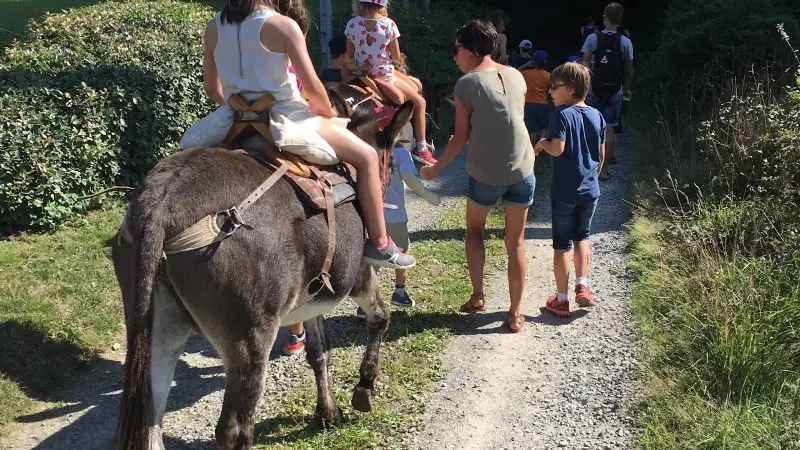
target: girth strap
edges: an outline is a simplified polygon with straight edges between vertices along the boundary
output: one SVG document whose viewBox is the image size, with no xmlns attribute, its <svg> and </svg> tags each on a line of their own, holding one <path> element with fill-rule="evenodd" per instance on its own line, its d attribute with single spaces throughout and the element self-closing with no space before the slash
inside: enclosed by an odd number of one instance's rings
<svg viewBox="0 0 800 450">
<path fill-rule="evenodd" d="M 230 236 L 241 227 L 248 229 L 253 228 L 243 220 L 241 214 L 251 206 L 273 186 L 288 170 L 291 164 L 285 161 L 260 185 L 243 201 L 238 206 L 205 216 L 182 232 L 166 241 L 164 245 L 164 254 L 166 255 L 199 249 L 223 240 Z M 218 226 L 217 221 L 220 216 L 223 220 L 222 227 Z"/>
<path fill-rule="evenodd" d="M 326 254 L 320 274 L 309 284 L 309 291 L 314 294 L 318 293 L 324 285 L 331 293 L 335 293 L 330 282 L 330 270 L 335 252 L 336 240 L 336 232 L 335 209 L 333 198 L 333 188 L 330 182 L 316 166 L 309 166 L 317 181 L 322 187 L 326 205 L 325 211 L 328 229 L 328 244 Z"/>
</svg>

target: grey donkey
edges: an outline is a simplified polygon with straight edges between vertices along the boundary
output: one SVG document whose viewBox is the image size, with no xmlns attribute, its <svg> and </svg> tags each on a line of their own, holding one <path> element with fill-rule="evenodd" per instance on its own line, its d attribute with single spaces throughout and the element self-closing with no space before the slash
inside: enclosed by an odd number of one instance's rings
<svg viewBox="0 0 800 450">
<path fill-rule="evenodd" d="M 266 364 L 280 326 L 303 320 L 307 331 L 306 358 L 314 372 L 318 391 L 316 417 L 325 426 L 342 420 L 328 385 L 331 347 L 321 316 L 349 296 L 367 313 L 368 339 L 351 405 L 358 411 L 371 411 L 381 342 L 389 323 L 389 310 L 380 299 L 376 270 L 361 261 L 366 236 L 356 203 L 347 203 L 336 208 L 336 248 L 329 278 L 335 294 L 325 290 L 312 298 L 306 287 L 320 272 L 327 249 L 328 230 L 325 215 L 304 205 L 286 179 L 281 179 L 246 212 L 245 220 L 253 229 L 241 229 L 225 240 L 199 250 L 162 256 L 165 239 L 176 235 L 202 217 L 238 204 L 273 172 L 249 156 L 217 148 L 184 149 L 165 158 L 154 167 L 130 201 L 125 227 L 130 240 L 116 238 L 111 254 L 123 297 L 127 334 L 127 352 L 115 447 L 124 450 L 163 450 L 161 427 L 174 369 L 190 335 L 200 332 L 220 355 L 226 377 L 222 411 L 215 430 L 216 443 L 221 450 L 252 448 L 255 407 L 265 388 Z M 413 108 L 410 101 L 400 107 L 391 122 L 381 131 L 368 109 L 353 112 L 349 128 L 381 154 L 391 150 L 403 128 L 408 124 Z M 329 89 L 334 106 L 343 114 L 352 112 L 336 89 Z"/>
</svg>

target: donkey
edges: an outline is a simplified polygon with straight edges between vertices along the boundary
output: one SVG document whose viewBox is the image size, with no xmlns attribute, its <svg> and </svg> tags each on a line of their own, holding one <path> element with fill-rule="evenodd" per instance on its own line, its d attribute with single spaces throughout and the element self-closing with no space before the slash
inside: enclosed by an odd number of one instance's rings
<svg viewBox="0 0 800 450">
<path fill-rule="evenodd" d="M 325 426 L 341 421 L 341 411 L 335 404 L 328 384 L 331 346 L 321 316 L 350 295 L 367 314 L 368 339 L 359 381 L 353 392 L 352 405 L 358 411 L 370 411 L 378 372 L 379 348 L 389 322 L 389 311 L 379 297 L 377 270 L 361 262 L 366 233 L 355 203 L 346 203 L 336 208 L 336 248 L 329 276 L 334 294 L 325 290 L 312 298 L 306 287 L 318 275 L 326 254 L 328 230 L 325 215 L 304 205 L 286 179 L 281 179 L 245 213 L 244 219 L 252 228 L 237 231 L 227 239 L 204 248 L 163 257 L 164 242 L 209 213 L 224 210 L 244 199 L 273 172 L 252 157 L 216 147 L 180 151 L 159 161 L 130 200 L 128 212 L 112 249 L 112 257 L 124 304 L 127 335 L 127 352 L 115 446 L 124 450 L 164 450 L 161 427 L 176 364 L 190 335 L 199 331 L 221 356 L 226 379 L 222 411 L 214 433 L 219 449 L 250 449 L 253 443 L 254 411 L 265 386 L 266 364 L 280 326 L 303 320 L 307 331 L 306 355 L 315 375 L 318 394 L 316 417 Z M 353 112 L 349 128 L 381 154 L 390 152 L 401 130 L 408 124 L 414 106 L 409 102 L 401 106 L 385 129 L 380 130 L 370 111 L 358 105 L 353 111 L 337 89 L 328 88 L 335 108 L 343 115 Z"/>
</svg>

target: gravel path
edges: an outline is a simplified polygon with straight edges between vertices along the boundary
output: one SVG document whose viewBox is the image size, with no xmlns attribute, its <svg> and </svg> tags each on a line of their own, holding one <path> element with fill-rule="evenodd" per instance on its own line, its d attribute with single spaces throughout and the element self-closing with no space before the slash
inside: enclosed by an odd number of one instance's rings
<svg viewBox="0 0 800 450">
<path fill-rule="evenodd" d="M 57 450 L 76 449 L 87 450 L 108 448 L 116 423 L 121 381 L 121 364 L 125 356 L 123 350 L 111 352 L 81 380 L 76 380 L 73 388 L 59 397 L 60 405 L 50 405 L 46 410 L 23 417 L 6 438 L 0 439 L 0 449 L 9 450 L 38 449 Z M 167 449 L 215 449 L 213 432 L 221 409 L 224 384 L 221 362 L 205 339 L 199 336 L 191 339 L 177 366 L 164 422 L 164 441 Z M 435 208 L 408 190 L 409 231 L 424 229 L 439 221 L 444 213 L 460 202 L 459 198 L 466 189 L 466 174 L 464 168 L 464 153 L 452 163 L 437 181 L 425 183 L 442 196 L 442 205 Z M 313 383 L 313 377 L 304 357 L 283 357 L 280 352 L 288 333 L 282 331 L 275 344 L 268 367 L 267 390 L 259 404 L 257 414 L 270 416 L 295 383 Z M 330 335 L 335 340 L 343 335 L 363 335 L 363 322 L 348 320 L 355 314 L 356 304 L 348 299 L 326 316 L 331 320 L 349 328 Z"/>
<path fill-rule="evenodd" d="M 623 447 L 632 435 L 631 422 L 621 406 L 629 394 L 634 374 L 634 345 L 636 340 L 626 303 L 629 280 L 625 266 L 623 223 L 628 216 L 625 194 L 624 166 L 614 166 L 614 180 L 602 185 L 603 194 L 594 222 L 592 285 L 600 303 L 595 309 L 567 320 L 557 319 L 540 309 L 545 298 L 554 291 L 549 216 L 549 167 L 542 157 L 537 166 L 537 197 L 526 233 L 528 258 L 528 286 L 524 309 L 528 320 L 524 331 L 516 335 L 507 334 L 502 327 L 508 297 L 505 273 L 489 278 L 487 313 L 467 318 L 445 354 L 448 378 L 431 398 L 424 422 L 428 425 L 417 434 L 418 448 L 473 449 L 598 449 Z M 23 418 L 10 435 L 0 441 L 1 449 L 106 449 L 115 426 L 119 397 L 122 351 L 114 351 L 60 398 L 62 404 Z M 221 406 L 224 382 L 220 361 L 206 342 L 200 337 L 192 339 L 178 364 L 165 420 L 164 440 L 168 449 L 214 449 L 213 432 Z M 259 414 L 268 416 L 295 383 L 314 382 L 304 358 L 279 357 L 285 331 L 278 337 L 268 369 L 267 392 L 258 406 Z M 435 208 L 408 192 L 411 231 L 427 228 L 461 200 L 466 184 L 462 154 L 434 185 L 443 198 L 443 207 Z M 356 306 L 348 300 L 327 316 L 354 328 L 358 322 L 348 320 Z"/>
<path fill-rule="evenodd" d="M 538 160 L 536 202 L 532 208 L 526 235 L 526 250 L 528 257 L 526 296 L 522 307 L 527 319 L 524 331 L 514 335 L 506 332 L 503 324 L 509 304 L 506 273 L 499 273 L 487 286 L 487 313 L 467 317 L 445 355 L 445 364 L 451 371 L 441 390 L 433 395 L 424 421 L 426 427 L 418 434 L 417 445 L 419 449 L 600 449 L 623 448 L 633 435 L 631 421 L 622 407 L 630 392 L 635 373 L 635 352 L 636 338 L 627 304 L 630 279 L 626 269 L 624 221 L 630 216 L 625 201 L 624 146 L 619 153 L 621 163 L 612 167 L 613 180 L 601 185 L 602 195 L 593 223 L 593 252 L 590 282 L 600 305 L 587 312 L 579 312 L 568 319 L 559 319 L 543 309 L 545 299 L 555 291 L 552 267 L 549 190 L 550 186 L 549 161 Z"/>
</svg>

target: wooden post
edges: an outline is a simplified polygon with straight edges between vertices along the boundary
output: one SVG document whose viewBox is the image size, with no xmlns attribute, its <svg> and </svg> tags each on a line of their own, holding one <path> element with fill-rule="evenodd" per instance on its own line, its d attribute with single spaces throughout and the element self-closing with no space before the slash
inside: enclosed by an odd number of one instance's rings
<svg viewBox="0 0 800 450">
<path fill-rule="evenodd" d="M 331 0 L 320 0 L 320 21 L 321 23 L 320 30 L 321 62 L 322 66 L 320 69 L 324 69 L 330 66 L 332 61 L 329 49 L 329 43 L 333 36 L 332 31 L 332 11 Z"/>
</svg>

